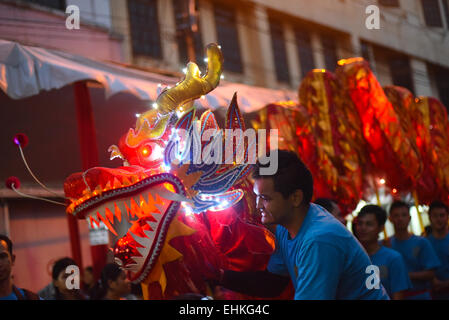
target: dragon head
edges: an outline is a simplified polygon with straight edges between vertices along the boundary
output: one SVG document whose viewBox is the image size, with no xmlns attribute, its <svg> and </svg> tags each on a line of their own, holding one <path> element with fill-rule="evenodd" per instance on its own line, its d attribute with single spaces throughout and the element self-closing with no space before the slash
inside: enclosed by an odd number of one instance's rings
<svg viewBox="0 0 449 320">
<path fill-rule="evenodd" d="M 120 140 L 118 144 L 110 147 L 111 158 L 120 157 L 125 165 L 116 169 L 97 167 L 69 176 L 64 183 L 65 194 L 71 201 L 66 211 L 80 219 L 87 219 L 92 226 L 98 225 L 102 222 L 118 239 L 113 249 L 115 261 L 126 270 L 131 281 L 138 283 L 143 281 L 156 269 L 161 269 L 161 260 L 170 261 L 181 255 L 168 242 L 176 236 L 193 234 L 195 230 L 182 222 L 186 216 L 207 211 L 218 211 L 227 209 L 240 201 L 245 192 L 235 186 L 249 172 L 249 166 L 210 161 L 216 149 L 222 146 L 223 137 L 212 112 L 207 111 L 202 114 L 199 120 L 195 117 L 195 110 L 192 106 L 194 101 L 212 90 L 219 84 L 223 60 L 219 47 L 215 43 L 207 46 L 208 66 L 207 74 L 202 77 L 196 64 L 188 63 L 186 77 L 174 87 L 163 90 L 157 99 L 155 108 L 143 114 L 138 118 L 135 128 L 131 129 Z M 235 96 L 228 110 L 226 127 L 230 129 L 243 128 L 243 122 Z M 209 131 L 209 139 L 204 139 L 205 131 Z"/>
</svg>

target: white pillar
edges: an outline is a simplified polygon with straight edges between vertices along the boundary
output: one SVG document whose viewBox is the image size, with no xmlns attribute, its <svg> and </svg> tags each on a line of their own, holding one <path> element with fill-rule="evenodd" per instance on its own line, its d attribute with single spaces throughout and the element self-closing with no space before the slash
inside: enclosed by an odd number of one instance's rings
<svg viewBox="0 0 449 320">
<path fill-rule="evenodd" d="M 410 58 L 410 64 L 412 76 L 415 92 L 415 96 L 432 96 L 432 87 L 428 69 L 427 65 L 425 61 L 414 58 Z"/>
<path fill-rule="evenodd" d="M 312 31 L 310 35 L 311 39 L 311 44 L 313 52 L 315 63 L 315 67 L 318 69 L 326 69 L 324 54 L 321 38 L 319 33 L 313 32 Z"/>
<path fill-rule="evenodd" d="M 210 1 L 200 0 L 199 5 L 199 19 L 201 36 L 202 36 L 203 46 L 205 49 L 208 44 L 218 42 L 217 37 L 213 7 Z"/>
<path fill-rule="evenodd" d="M 265 85 L 268 87 L 274 88 L 277 82 L 273 55 L 272 48 L 270 30 L 269 21 L 267 11 L 265 7 L 259 5 L 255 5 L 254 10 L 256 29 L 260 31 L 257 33 L 260 46 L 260 54 L 262 65 L 264 69 Z"/>
<path fill-rule="evenodd" d="M 122 55 L 125 63 L 132 64 L 133 62 L 132 45 L 131 32 L 129 24 L 129 17 L 128 10 L 127 1 L 111 1 L 110 4 L 111 20 L 112 28 L 113 32 L 123 36 L 122 49 Z"/>
<path fill-rule="evenodd" d="M 158 10 L 158 16 L 160 32 L 162 55 L 165 63 L 172 68 L 176 70 L 180 67 L 178 46 L 176 39 L 176 26 L 173 7 L 172 0 L 158 0 L 157 4 Z"/>
<path fill-rule="evenodd" d="M 299 62 L 298 52 L 297 47 L 296 40 L 293 28 L 289 23 L 284 23 L 284 30 L 286 49 L 290 79 L 291 85 L 295 88 L 299 87 L 301 79 L 301 70 Z"/>
</svg>

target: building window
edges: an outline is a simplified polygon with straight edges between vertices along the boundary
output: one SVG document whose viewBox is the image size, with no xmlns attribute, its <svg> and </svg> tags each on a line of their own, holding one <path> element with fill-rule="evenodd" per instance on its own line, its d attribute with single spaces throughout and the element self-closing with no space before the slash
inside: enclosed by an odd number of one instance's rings
<svg viewBox="0 0 449 320">
<path fill-rule="evenodd" d="M 421 0 L 424 16 L 426 25 L 430 27 L 441 27 L 443 26 L 441 14 L 439 4 L 439 0 Z"/>
<path fill-rule="evenodd" d="M 446 26 L 448 30 L 449 28 L 449 0 L 442 0 L 443 4 L 444 14 L 446 22 Z"/>
<path fill-rule="evenodd" d="M 128 7 L 132 44 L 133 51 L 134 55 L 142 55 L 157 58 L 162 58 L 162 54 L 157 9 L 157 0 L 128 0 Z"/>
<path fill-rule="evenodd" d="M 409 89 L 413 94 L 414 90 L 414 87 L 412 79 L 412 75 L 410 63 L 409 59 L 407 57 L 399 56 L 391 56 L 389 59 L 389 63 L 390 71 L 394 85 L 403 87 Z"/>
<path fill-rule="evenodd" d="M 336 43 L 333 37 L 328 35 L 322 35 L 321 39 L 322 41 L 322 46 L 326 69 L 333 71 L 337 66 L 338 60 L 336 47 Z"/>
<path fill-rule="evenodd" d="M 65 11 L 66 9 L 66 0 L 28 0 L 28 2 L 51 8 Z"/>
<path fill-rule="evenodd" d="M 188 50 L 189 52 L 188 42 L 192 40 L 192 46 L 195 53 L 195 62 L 202 67 L 204 64 L 204 50 L 199 26 L 198 5 L 198 1 L 193 1 L 194 5 L 194 8 L 189 8 L 189 4 L 191 0 L 173 0 L 174 11 L 176 27 L 176 35 L 179 53 L 180 64 L 184 64 L 190 60 Z"/>
<path fill-rule="evenodd" d="M 449 69 L 446 69 L 439 67 L 435 69 L 435 78 L 437 87 L 441 102 L 444 104 L 449 114 Z"/>
<path fill-rule="evenodd" d="M 400 7 L 399 0 L 378 0 L 379 5 L 381 5 L 387 7 Z"/>
<path fill-rule="evenodd" d="M 306 31 L 299 29 L 295 29 L 295 36 L 297 45 L 298 55 L 300 60 L 300 64 L 302 77 L 305 77 L 309 71 L 315 68 L 315 64 L 312 45 L 311 44 L 310 34 Z"/>
<path fill-rule="evenodd" d="M 276 72 L 277 80 L 280 82 L 284 82 L 289 83 L 290 81 L 288 66 L 286 49 L 283 29 L 280 21 L 272 19 L 269 19 L 271 41 Z"/>
<path fill-rule="evenodd" d="M 224 58 L 224 70 L 225 70 L 237 73 L 243 73 L 243 67 L 241 57 L 237 27 L 236 18 L 236 13 L 234 8 L 226 6 L 223 4 L 214 4 L 214 11 L 217 35 L 218 43 L 219 41 Z"/>
</svg>

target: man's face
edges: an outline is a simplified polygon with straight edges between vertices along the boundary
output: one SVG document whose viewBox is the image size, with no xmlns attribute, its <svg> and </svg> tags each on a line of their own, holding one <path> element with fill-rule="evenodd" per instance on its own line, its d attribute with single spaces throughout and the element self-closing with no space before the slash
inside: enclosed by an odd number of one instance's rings
<svg viewBox="0 0 449 320">
<path fill-rule="evenodd" d="M 6 242 L 2 240 L 0 240 L 0 282 L 5 280 L 9 278 L 11 276 L 12 268 L 14 264 L 15 257 L 11 255 L 9 251 L 8 250 L 8 246 Z"/>
<path fill-rule="evenodd" d="M 397 230 L 403 230 L 407 229 L 411 219 L 408 208 L 406 207 L 399 207 L 392 210 L 391 210 L 389 219 Z"/>
<path fill-rule="evenodd" d="M 448 222 L 449 214 L 446 210 L 445 208 L 434 208 L 429 214 L 429 216 L 432 228 L 433 229 L 437 231 L 443 231 L 448 228 Z"/>
<path fill-rule="evenodd" d="M 381 232 L 381 227 L 378 223 L 374 214 L 369 213 L 364 215 L 357 218 L 357 226 L 356 224 L 357 236 L 361 243 L 376 242 L 378 239 L 379 232 Z"/>
<path fill-rule="evenodd" d="M 121 273 L 115 281 L 110 281 L 109 284 L 110 289 L 114 291 L 117 295 L 122 297 L 130 293 L 131 291 L 131 284 L 129 280 L 127 279 L 126 274 L 123 270 Z"/>
<path fill-rule="evenodd" d="M 272 178 L 260 178 L 255 180 L 254 189 L 253 189 L 257 197 L 257 208 L 261 214 L 262 219 L 261 220 L 263 224 L 270 225 L 280 224 L 285 226 L 289 222 L 294 210 L 295 205 L 299 205 L 293 195 L 286 199 L 280 192 L 275 191 L 274 186 L 274 182 Z"/>
<path fill-rule="evenodd" d="M 88 286 L 89 286 L 93 285 L 95 280 L 94 281 L 94 276 L 90 270 L 86 269 L 85 268 L 83 278 L 83 282 Z"/>
<path fill-rule="evenodd" d="M 54 286 L 58 288 L 58 290 L 62 293 L 67 293 L 71 291 L 72 290 L 67 288 L 67 282 L 66 284 L 67 279 L 71 274 L 66 272 L 66 270 L 62 270 L 59 274 L 56 280 L 53 280 Z"/>
</svg>

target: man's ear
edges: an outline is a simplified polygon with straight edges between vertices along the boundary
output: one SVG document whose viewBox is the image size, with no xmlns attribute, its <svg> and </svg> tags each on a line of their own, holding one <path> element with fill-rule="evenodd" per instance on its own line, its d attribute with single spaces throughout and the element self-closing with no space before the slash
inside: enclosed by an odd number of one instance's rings
<svg viewBox="0 0 449 320">
<path fill-rule="evenodd" d="M 301 204 L 303 200 L 304 196 L 303 191 L 298 189 L 291 195 L 291 199 L 294 207 L 299 207 Z"/>
</svg>

